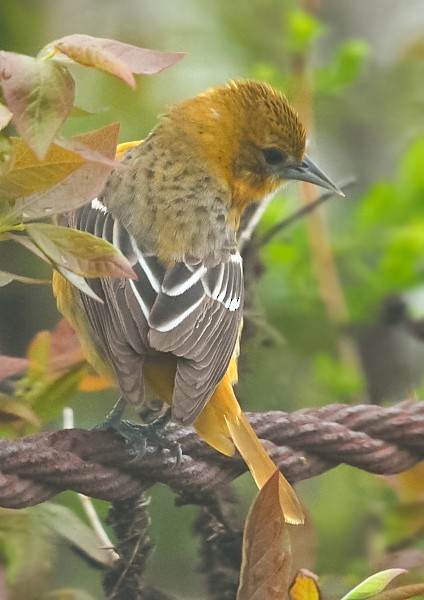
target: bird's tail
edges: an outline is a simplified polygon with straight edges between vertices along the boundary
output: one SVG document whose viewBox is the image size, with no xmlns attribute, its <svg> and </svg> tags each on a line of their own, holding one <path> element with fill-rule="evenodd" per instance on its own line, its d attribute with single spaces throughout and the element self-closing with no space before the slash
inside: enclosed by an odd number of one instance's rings
<svg viewBox="0 0 424 600">
<path fill-rule="evenodd" d="M 196 429 L 200 437 L 210 445 L 219 451 L 227 455 L 233 455 L 236 447 L 246 463 L 259 489 L 261 489 L 277 469 L 265 450 L 253 429 L 242 412 L 234 393 L 232 384 L 231 367 L 223 378 L 208 403 L 194 423 Z M 284 476 L 280 472 L 279 481 L 279 494 L 281 507 L 287 523 L 300 524 L 304 522 L 303 512 L 295 492 Z"/>
</svg>

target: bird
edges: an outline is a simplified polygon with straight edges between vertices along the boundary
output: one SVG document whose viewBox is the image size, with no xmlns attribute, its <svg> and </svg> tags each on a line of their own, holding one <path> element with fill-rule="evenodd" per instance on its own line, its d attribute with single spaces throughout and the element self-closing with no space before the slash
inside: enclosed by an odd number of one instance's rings
<svg viewBox="0 0 424 600">
<path fill-rule="evenodd" d="M 131 264 L 138 279 L 102 278 L 85 280 L 93 294 L 87 294 L 77 289 L 56 270 L 53 277 L 53 288 L 59 309 L 76 329 L 88 359 L 100 373 L 112 374 L 124 399 L 140 412 L 154 398 L 171 406 L 173 420 L 184 426 L 193 425 L 200 437 L 215 449 L 226 455 L 239 451 L 261 489 L 277 468 L 262 445 L 239 406 L 233 387 L 237 381 L 237 360 L 243 313 L 243 265 L 237 242 L 237 235 L 244 209 L 253 203 L 259 203 L 273 195 L 289 180 L 306 181 L 343 195 L 331 179 L 320 170 L 305 152 L 306 132 L 298 116 L 283 93 L 266 83 L 249 79 L 238 79 L 208 90 L 172 106 L 160 117 L 158 123 L 144 141 L 122 147 L 122 167 L 113 172 L 99 196 L 75 211 L 60 215 L 58 223 L 104 238 L 119 248 Z M 304 517 L 300 502 L 288 481 L 280 473 L 279 496 L 285 520 L 290 523 L 303 523 Z"/>
</svg>

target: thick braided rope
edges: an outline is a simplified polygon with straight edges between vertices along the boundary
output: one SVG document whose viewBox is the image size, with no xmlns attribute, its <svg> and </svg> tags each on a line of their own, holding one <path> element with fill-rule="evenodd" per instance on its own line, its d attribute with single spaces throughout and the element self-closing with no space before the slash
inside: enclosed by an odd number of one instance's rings
<svg viewBox="0 0 424 600">
<path fill-rule="evenodd" d="M 168 449 L 159 449 L 148 446 L 143 460 L 132 460 L 122 438 L 113 431 L 87 430 L 77 429 L 38 434 L 20 439 L 0 441 L 0 506 L 18 508 L 39 503 L 66 489 L 78 491 L 90 496 L 112 501 L 134 497 L 156 482 L 161 482 L 184 494 L 206 493 L 233 479 L 245 471 L 245 465 L 238 455 L 231 458 L 223 456 L 202 442 L 193 430 L 169 423 L 165 431 L 168 439 L 181 445 L 183 455 L 181 465 L 175 466 L 175 457 Z M 378 474 L 394 474 L 405 470 L 424 459 L 424 402 L 405 402 L 389 408 L 371 405 L 349 405 L 335 404 L 316 409 L 303 409 L 290 414 L 282 412 L 248 413 L 247 416 L 275 462 L 290 481 L 294 482 L 315 476 L 341 463 L 345 463 Z"/>
</svg>

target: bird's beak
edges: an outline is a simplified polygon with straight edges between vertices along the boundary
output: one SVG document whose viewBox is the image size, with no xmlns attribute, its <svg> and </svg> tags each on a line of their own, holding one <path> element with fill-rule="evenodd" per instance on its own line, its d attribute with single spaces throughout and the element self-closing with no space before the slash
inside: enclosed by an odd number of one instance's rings
<svg viewBox="0 0 424 600">
<path fill-rule="evenodd" d="M 283 167 L 280 174 L 282 178 L 287 179 L 305 181 L 319 186 L 329 190 L 334 193 L 344 197 L 345 195 L 324 172 L 319 169 L 306 153 L 300 164 L 287 166 Z"/>
</svg>

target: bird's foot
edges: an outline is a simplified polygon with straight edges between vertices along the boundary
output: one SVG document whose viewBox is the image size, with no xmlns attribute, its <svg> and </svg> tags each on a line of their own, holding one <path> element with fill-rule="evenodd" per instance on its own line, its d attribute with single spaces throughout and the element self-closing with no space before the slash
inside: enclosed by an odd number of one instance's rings
<svg viewBox="0 0 424 600">
<path fill-rule="evenodd" d="M 127 452 L 131 457 L 133 462 L 137 462 L 143 459 L 146 453 L 148 444 L 156 448 L 168 450 L 175 458 L 175 462 L 173 467 L 177 467 L 181 464 L 182 456 L 181 445 L 177 442 L 169 440 L 163 430 L 171 418 L 171 409 L 168 409 L 162 416 L 147 424 L 135 423 L 122 419 L 126 404 L 125 398 L 121 398 L 115 405 L 112 410 L 106 417 L 104 421 L 94 428 L 97 429 L 112 429 L 121 435 L 125 440 L 127 447 Z"/>
</svg>

